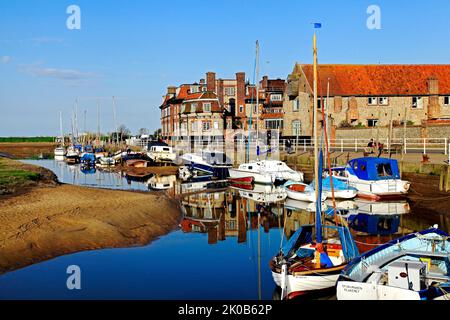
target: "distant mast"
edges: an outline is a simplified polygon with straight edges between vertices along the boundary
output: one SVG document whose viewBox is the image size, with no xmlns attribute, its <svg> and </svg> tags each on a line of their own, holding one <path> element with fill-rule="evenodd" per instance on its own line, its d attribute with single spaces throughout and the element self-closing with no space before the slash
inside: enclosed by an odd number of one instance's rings
<svg viewBox="0 0 450 320">
<path fill-rule="evenodd" d="M 66 146 L 65 145 L 65 141 L 63 132 L 62 119 L 62 111 L 60 111 L 60 134 L 62 141 L 62 147 Z"/>
</svg>

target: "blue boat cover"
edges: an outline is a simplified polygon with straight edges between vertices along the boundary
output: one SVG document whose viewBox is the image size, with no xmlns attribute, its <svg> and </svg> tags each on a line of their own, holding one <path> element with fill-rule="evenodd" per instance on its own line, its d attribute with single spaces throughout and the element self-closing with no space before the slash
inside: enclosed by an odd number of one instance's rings
<svg viewBox="0 0 450 320">
<path fill-rule="evenodd" d="M 384 158 L 367 157 L 365 158 L 359 158 L 351 160 L 348 164 L 346 168 L 350 174 L 356 175 L 359 179 L 364 180 L 377 180 L 396 179 L 400 179 L 400 177 L 397 160 Z"/>
<path fill-rule="evenodd" d="M 90 153 L 86 153 L 88 154 L 84 154 L 81 158 L 82 163 L 83 162 L 90 163 L 95 163 L 95 155 Z"/>
<path fill-rule="evenodd" d="M 339 236 L 341 242 L 343 254 L 347 261 L 349 261 L 359 256 L 359 251 L 354 240 L 352 235 L 350 231 L 347 227 L 337 226 L 327 226 L 327 228 L 336 229 L 338 230 Z"/>
<path fill-rule="evenodd" d="M 297 229 L 297 230 L 286 243 L 282 246 L 281 251 L 284 256 L 289 256 L 292 250 L 297 248 L 304 244 L 313 242 L 312 241 L 312 226 L 303 226 Z"/>
<path fill-rule="evenodd" d="M 335 177 L 332 178 L 333 183 L 333 187 L 335 191 L 346 190 L 355 189 L 356 191 L 356 188 L 349 186 L 348 183 L 342 180 Z M 331 180 L 329 176 L 327 177 L 322 179 L 322 190 L 327 191 L 331 191 Z M 313 181 L 310 185 L 313 190 L 315 186 L 315 182 Z"/>
</svg>

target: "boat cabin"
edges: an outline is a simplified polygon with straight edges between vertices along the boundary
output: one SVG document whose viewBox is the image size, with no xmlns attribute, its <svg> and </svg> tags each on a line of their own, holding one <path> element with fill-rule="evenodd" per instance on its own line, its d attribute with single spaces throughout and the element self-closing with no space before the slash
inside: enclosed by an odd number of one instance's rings
<svg viewBox="0 0 450 320">
<path fill-rule="evenodd" d="M 381 180 L 396 179 L 400 179 L 400 177 L 397 160 L 384 158 L 367 157 L 365 158 L 361 158 L 350 160 L 345 170 L 350 174 L 355 176 L 359 179 L 364 180 Z"/>
<path fill-rule="evenodd" d="M 159 145 L 154 145 L 149 148 L 149 152 L 167 153 L 172 153 L 172 148 L 167 146 Z"/>
</svg>

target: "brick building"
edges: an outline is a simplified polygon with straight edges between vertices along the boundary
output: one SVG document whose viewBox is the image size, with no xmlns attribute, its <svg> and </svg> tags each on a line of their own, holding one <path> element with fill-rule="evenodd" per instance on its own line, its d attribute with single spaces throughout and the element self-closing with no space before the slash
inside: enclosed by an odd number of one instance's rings
<svg viewBox="0 0 450 320">
<path fill-rule="evenodd" d="M 319 100 L 318 107 L 323 103 L 326 107 L 327 85 L 329 81 L 330 89 L 328 105 L 332 129 L 351 126 L 358 127 L 388 126 L 391 122 L 399 124 L 406 122 L 411 125 L 420 125 L 426 123 L 446 122 L 450 123 L 450 65 L 319 65 L 318 72 L 318 90 Z M 283 105 L 284 113 L 284 136 L 293 136 L 308 137 L 312 135 L 313 111 L 313 66 L 308 64 L 296 64 L 292 73 L 288 76 Z M 323 116 L 319 113 L 319 122 Z"/>
<path fill-rule="evenodd" d="M 250 123 L 254 129 L 259 115 L 259 128 L 282 129 L 282 117 L 283 97 L 285 86 L 285 81 L 280 79 L 270 80 L 266 75 L 259 83 L 259 106 L 256 108 L 256 91 L 255 86 L 246 81 L 244 72 L 238 72 L 235 79 L 216 79 L 215 72 L 206 72 L 206 82 L 203 78 L 197 83 L 183 84 L 178 87 L 168 87 L 167 92 L 160 107 L 161 115 L 162 139 L 172 143 L 182 140 L 197 141 L 213 141 L 222 140 L 225 129 L 237 129 L 248 130 Z"/>
</svg>

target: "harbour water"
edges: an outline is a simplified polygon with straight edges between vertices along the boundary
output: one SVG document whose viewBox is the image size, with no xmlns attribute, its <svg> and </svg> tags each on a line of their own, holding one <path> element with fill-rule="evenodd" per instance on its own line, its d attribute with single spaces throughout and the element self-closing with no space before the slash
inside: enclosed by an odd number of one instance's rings
<svg viewBox="0 0 450 320">
<path fill-rule="evenodd" d="M 270 204 L 255 201 L 251 192 L 234 188 L 209 189 L 199 190 L 192 184 L 182 184 L 171 177 L 152 177 L 145 181 L 132 181 L 120 173 L 96 170 L 82 172 L 79 166 L 70 167 L 64 163 L 48 160 L 27 162 L 39 165 L 52 170 L 61 182 L 85 186 L 129 190 L 152 191 L 159 181 L 163 181 L 165 192 L 180 199 L 183 217 L 177 230 L 156 240 L 144 247 L 96 250 L 62 256 L 21 269 L 0 275 L 0 299 L 240 299 L 272 299 L 275 289 L 269 267 L 269 261 L 278 251 L 282 243 L 286 241 L 300 225 L 312 222 L 313 216 L 309 204 L 290 200 Z M 361 250 L 367 250 L 378 244 L 410 232 L 417 231 L 422 226 L 420 212 L 415 212 L 406 200 L 386 202 L 373 202 L 357 199 L 353 202 L 342 203 L 347 207 L 346 216 Z M 81 290 L 68 290 L 66 284 L 68 275 L 66 271 L 69 265 L 79 265 L 82 275 Z M 426 217 L 424 224 L 440 224 L 441 220 L 437 214 L 435 217 Z M 331 298 L 328 292 L 323 298 Z"/>
</svg>

